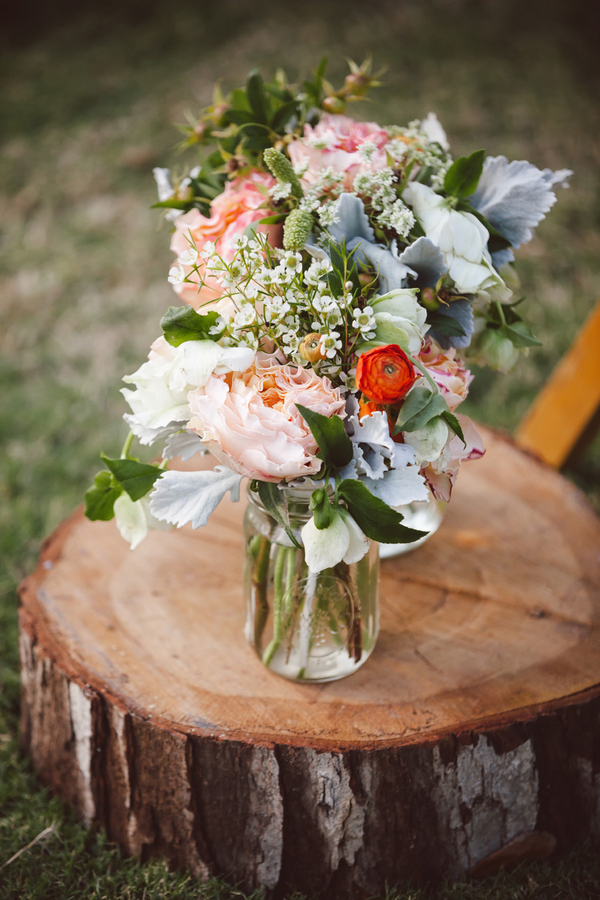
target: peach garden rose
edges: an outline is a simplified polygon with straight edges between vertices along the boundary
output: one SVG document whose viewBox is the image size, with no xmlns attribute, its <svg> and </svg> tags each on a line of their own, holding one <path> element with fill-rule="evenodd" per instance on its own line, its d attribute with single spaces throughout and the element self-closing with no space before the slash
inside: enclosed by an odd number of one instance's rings
<svg viewBox="0 0 600 900">
<path fill-rule="evenodd" d="M 207 448 L 219 459 L 235 471 L 252 478 L 273 482 L 315 474 L 320 470 L 322 463 L 316 456 L 317 445 L 308 426 L 296 408 L 296 402 L 328 417 L 343 414 L 345 402 L 338 388 L 334 388 L 327 377 L 320 377 L 311 369 L 281 364 L 275 355 L 258 353 L 253 365 L 244 372 L 223 376 L 212 376 L 206 386 L 191 392 L 188 398 L 192 415 L 187 427 L 198 434 Z"/>
</svg>

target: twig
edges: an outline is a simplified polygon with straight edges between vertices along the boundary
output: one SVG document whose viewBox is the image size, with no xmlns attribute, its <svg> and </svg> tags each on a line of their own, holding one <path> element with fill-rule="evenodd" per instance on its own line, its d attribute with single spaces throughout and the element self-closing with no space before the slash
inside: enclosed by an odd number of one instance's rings
<svg viewBox="0 0 600 900">
<path fill-rule="evenodd" d="M 56 832 L 56 824 L 54 823 L 41 832 L 28 844 L 15 853 L 12 857 L 0 866 L 0 871 L 7 867 L 25 852 L 31 848 L 45 837 Z"/>
</svg>

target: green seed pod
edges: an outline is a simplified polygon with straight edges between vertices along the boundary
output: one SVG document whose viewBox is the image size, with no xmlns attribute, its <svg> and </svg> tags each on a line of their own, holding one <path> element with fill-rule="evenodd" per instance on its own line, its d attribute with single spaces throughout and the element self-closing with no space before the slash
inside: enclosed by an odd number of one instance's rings
<svg viewBox="0 0 600 900">
<path fill-rule="evenodd" d="M 493 369 L 497 369 L 506 373 L 510 371 L 514 366 L 519 356 L 519 352 L 510 340 L 502 335 L 498 330 L 487 328 L 482 339 L 481 349 L 483 358 L 487 364 Z"/>
<path fill-rule="evenodd" d="M 295 209 L 287 217 L 284 224 L 283 244 L 285 249 L 289 251 L 297 251 L 302 250 L 308 239 L 312 230 L 314 222 L 311 212 Z"/>
<path fill-rule="evenodd" d="M 265 164 L 279 183 L 289 183 L 291 186 L 291 194 L 298 199 L 302 199 L 304 195 L 302 187 L 290 161 L 279 151 L 273 148 L 268 148 L 263 153 L 263 159 Z"/>
</svg>

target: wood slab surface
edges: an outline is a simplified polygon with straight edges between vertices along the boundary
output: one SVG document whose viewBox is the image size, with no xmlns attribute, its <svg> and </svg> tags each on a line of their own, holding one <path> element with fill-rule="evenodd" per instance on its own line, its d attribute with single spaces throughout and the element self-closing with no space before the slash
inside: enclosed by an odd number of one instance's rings
<svg viewBox="0 0 600 900">
<path fill-rule="evenodd" d="M 129 853 L 162 854 L 204 876 L 219 871 L 280 894 L 291 885 L 330 896 L 361 897 L 397 880 L 460 876 L 521 835 L 544 829 L 564 847 L 578 836 L 599 831 L 600 522 L 577 489 L 556 472 L 514 447 L 505 437 L 485 431 L 486 457 L 464 465 L 443 525 L 424 547 L 381 564 L 381 633 L 372 658 L 352 677 L 324 685 L 296 685 L 267 672 L 245 641 L 241 572 L 243 503 L 222 502 L 206 528 L 152 533 L 133 553 L 120 537 L 113 523 L 89 523 L 78 511 L 46 542 L 37 571 L 22 585 L 23 741 L 46 782 L 77 805 L 84 817 L 101 822 Z M 216 824 L 211 811 L 233 806 L 230 820 Z M 433 837 L 440 844 L 434 861 L 427 849 Z"/>
</svg>

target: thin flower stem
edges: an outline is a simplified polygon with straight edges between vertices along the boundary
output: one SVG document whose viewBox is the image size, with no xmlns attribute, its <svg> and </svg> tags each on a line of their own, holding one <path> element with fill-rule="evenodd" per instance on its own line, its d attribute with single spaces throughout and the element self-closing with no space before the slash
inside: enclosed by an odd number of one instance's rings
<svg viewBox="0 0 600 900">
<path fill-rule="evenodd" d="M 255 623 L 254 636 L 256 645 L 259 650 L 269 611 L 267 592 L 271 542 L 266 537 L 262 537 L 252 575 L 252 584 L 255 591 Z"/>
<path fill-rule="evenodd" d="M 283 574 L 288 548 L 281 546 L 277 551 L 275 560 L 274 577 L 273 620 L 273 637 L 266 650 L 263 656 L 263 664 L 268 667 L 272 661 L 281 641 L 282 635 L 282 609 L 284 597 L 283 586 Z"/>
<path fill-rule="evenodd" d="M 412 362 L 415 367 L 425 376 L 432 388 L 434 393 L 438 393 L 439 391 L 438 387 L 433 379 L 428 372 L 425 366 L 417 360 L 407 354 L 408 359 Z"/>
<path fill-rule="evenodd" d="M 300 616 L 299 635 L 299 643 L 300 669 L 298 673 L 298 679 L 304 678 L 306 669 L 308 665 L 308 661 L 310 642 L 311 618 L 312 618 L 313 604 L 317 585 L 318 573 L 309 571 L 305 588 L 302 611 Z"/>
<path fill-rule="evenodd" d="M 130 451 L 134 436 L 134 432 L 130 431 L 124 443 L 123 447 L 121 451 L 121 458 L 126 459 L 128 456 Z"/>
</svg>

